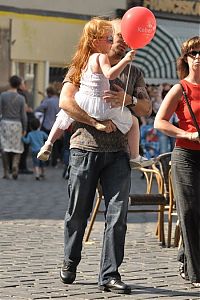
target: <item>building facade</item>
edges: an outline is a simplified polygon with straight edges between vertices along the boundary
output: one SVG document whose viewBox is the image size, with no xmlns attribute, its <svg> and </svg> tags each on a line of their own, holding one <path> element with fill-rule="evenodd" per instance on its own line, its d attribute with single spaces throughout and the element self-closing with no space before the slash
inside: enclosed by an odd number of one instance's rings
<svg viewBox="0 0 200 300">
<path fill-rule="evenodd" d="M 68 0 L 28 0 L 0 0 L 0 66 L 1 70 L 0 75 L 0 90 L 5 89 L 10 75 L 17 74 L 25 79 L 29 88 L 33 94 L 33 106 L 36 106 L 41 100 L 46 88 L 50 82 L 57 81 L 62 81 L 67 66 L 70 62 L 84 25 L 92 16 L 101 16 L 108 17 L 123 16 L 126 10 L 134 6 L 144 6 L 152 10 L 156 17 L 157 21 L 157 30 L 154 39 L 143 49 L 138 49 L 135 64 L 141 68 L 148 83 L 156 83 L 167 81 L 172 83 L 177 81 L 175 65 L 175 61 L 179 54 L 180 43 L 184 40 L 195 35 L 199 35 L 200 28 L 199 24 L 200 6 L 199 1 L 176 1 L 172 0 L 164 1 L 147 0 L 141 1 L 111 0 L 107 1 L 91 0 L 76 0 L 72 1 Z"/>
</svg>

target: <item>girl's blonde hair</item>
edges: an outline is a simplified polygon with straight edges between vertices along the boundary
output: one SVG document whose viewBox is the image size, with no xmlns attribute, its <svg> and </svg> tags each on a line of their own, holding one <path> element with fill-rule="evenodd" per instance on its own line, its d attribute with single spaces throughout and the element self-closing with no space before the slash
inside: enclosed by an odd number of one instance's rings
<svg viewBox="0 0 200 300">
<path fill-rule="evenodd" d="M 181 56 L 178 58 L 177 63 L 177 70 L 179 78 L 182 79 L 186 77 L 189 73 L 189 68 L 186 57 L 189 52 L 194 49 L 200 47 L 200 36 L 196 36 L 187 40 L 182 44 L 181 51 Z"/>
<path fill-rule="evenodd" d="M 112 31 L 112 25 L 110 21 L 103 19 L 95 17 L 85 24 L 81 37 L 77 46 L 77 49 L 72 59 L 71 66 L 72 68 L 73 66 L 73 73 L 70 77 L 71 82 L 76 85 L 79 85 L 80 78 L 82 70 L 83 70 L 87 63 L 90 55 L 95 52 L 94 45 L 94 40 L 103 38 L 106 34 L 108 31 Z"/>
</svg>

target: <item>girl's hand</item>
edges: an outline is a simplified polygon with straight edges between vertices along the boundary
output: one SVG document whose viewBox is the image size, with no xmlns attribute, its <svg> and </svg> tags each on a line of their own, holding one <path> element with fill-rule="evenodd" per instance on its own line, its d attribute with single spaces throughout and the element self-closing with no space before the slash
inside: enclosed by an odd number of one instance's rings
<svg viewBox="0 0 200 300">
<path fill-rule="evenodd" d="M 136 50 L 129 50 L 131 51 L 127 52 L 124 58 L 129 62 L 130 62 L 135 58 Z"/>
</svg>

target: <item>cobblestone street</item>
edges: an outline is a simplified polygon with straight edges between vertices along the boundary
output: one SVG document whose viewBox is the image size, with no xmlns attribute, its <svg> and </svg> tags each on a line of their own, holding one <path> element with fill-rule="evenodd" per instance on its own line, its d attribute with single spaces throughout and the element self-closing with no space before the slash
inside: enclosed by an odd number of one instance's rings
<svg viewBox="0 0 200 300">
<path fill-rule="evenodd" d="M 140 300 L 163 299 L 186 300 L 200 299 L 200 289 L 193 288 L 191 284 L 182 280 L 178 274 L 178 264 L 176 260 L 177 248 L 162 248 L 155 235 L 156 223 L 156 214 L 134 213 L 129 212 L 128 219 L 128 231 L 126 241 L 124 262 L 120 269 L 123 281 L 132 286 L 132 295 L 119 295 L 107 292 L 103 293 L 98 290 L 97 283 L 103 227 L 103 213 L 98 213 L 89 243 L 83 245 L 82 259 L 78 269 L 76 281 L 71 285 L 64 285 L 59 278 L 59 271 L 63 257 L 63 222 L 67 201 L 67 191 L 66 182 L 62 177 L 62 165 L 56 168 L 48 167 L 45 180 L 36 181 L 32 175 L 19 175 L 18 181 L 0 179 L 0 247 L 1 251 L 0 262 L 0 300 L 19 300 L 72 299 L 76 300 L 83 299 L 129 299 Z M 135 170 L 132 174 L 132 190 L 138 193 L 144 190 L 144 181 Z M 2 178 L 2 166 L 0 170 Z"/>
</svg>

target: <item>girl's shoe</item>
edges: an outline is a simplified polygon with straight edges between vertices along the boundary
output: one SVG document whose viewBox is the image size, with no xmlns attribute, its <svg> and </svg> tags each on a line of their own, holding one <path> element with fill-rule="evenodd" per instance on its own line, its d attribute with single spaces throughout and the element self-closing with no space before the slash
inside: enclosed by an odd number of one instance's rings
<svg viewBox="0 0 200 300">
<path fill-rule="evenodd" d="M 37 153 L 37 158 L 43 161 L 47 161 L 49 158 L 51 154 L 53 145 L 51 144 L 47 144 L 45 143 L 41 148 L 38 154 Z"/>
<path fill-rule="evenodd" d="M 147 167 L 151 166 L 154 162 L 154 160 L 153 159 L 149 159 L 148 161 L 148 159 L 144 157 L 139 155 L 138 157 L 134 159 L 130 159 L 130 162 L 131 168 L 143 167 Z"/>
</svg>

